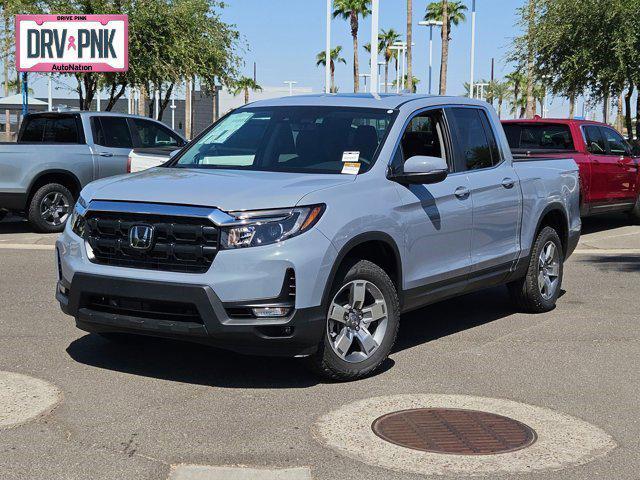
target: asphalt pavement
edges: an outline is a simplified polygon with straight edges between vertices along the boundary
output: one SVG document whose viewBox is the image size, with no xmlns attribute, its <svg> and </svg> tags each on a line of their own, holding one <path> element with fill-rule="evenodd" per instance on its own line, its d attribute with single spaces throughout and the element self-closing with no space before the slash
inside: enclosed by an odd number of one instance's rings
<svg viewBox="0 0 640 480">
<path fill-rule="evenodd" d="M 52 246 L 56 236 L 32 234 L 27 224 L 16 217 L 0 222 L 0 370 L 45 381 L 59 395 L 49 408 L 39 409 L 35 419 L 0 429 L 0 479 L 241 479 L 266 478 L 297 479 L 414 479 L 430 477 L 391 467 L 384 468 L 353 458 L 357 443 L 329 448 L 317 435 L 318 420 L 334 411 L 372 398 L 403 395 L 497 399 L 524 404 L 576 418 L 603 431 L 614 441 L 613 448 L 581 465 L 499 477 L 509 479 L 639 479 L 640 464 L 640 422 L 637 414 L 640 391 L 640 313 L 640 226 L 629 226 L 622 217 L 586 219 L 579 249 L 565 266 L 564 292 L 555 310 L 542 316 L 515 313 L 503 288 L 495 288 L 431 306 L 403 316 L 396 348 L 379 375 L 353 383 L 324 383 L 309 373 L 301 360 L 247 357 L 202 346 L 153 339 L 117 346 L 76 329 L 71 318 L 63 315 L 53 297 L 56 274 Z M 2 409 L 2 379 L 0 375 L 0 413 Z M 359 414 L 353 407 L 354 426 Z"/>
</svg>

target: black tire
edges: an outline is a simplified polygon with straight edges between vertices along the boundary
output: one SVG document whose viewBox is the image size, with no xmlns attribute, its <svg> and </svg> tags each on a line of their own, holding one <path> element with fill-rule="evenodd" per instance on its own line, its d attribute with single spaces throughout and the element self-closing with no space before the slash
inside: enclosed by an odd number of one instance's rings
<svg viewBox="0 0 640 480">
<path fill-rule="evenodd" d="M 563 275 L 563 270 L 564 254 L 561 241 L 555 229 L 546 225 L 538 234 L 533 245 L 526 275 L 522 278 L 510 283 L 508 287 L 511 297 L 518 308 L 524 312 L 535 313 L 547 312 L 554 309 L 558 298 L 560 294 Z M 554 291 L 550 298 L 545 298 L 539 288 L 539 259 L 543 248 L 550 242 L 554 243 L 559 256 L 557 283 Z"/>
<path fill-rule="evenodd" d="M 32 197 L 28 209 L 28 219 L 33 228 L 38 232 L 43 233 L 58 233 L 63 231 L 66 222 L 72 211 L 75 202 L 72 194 L 65 186 L 55 183 L 50 183 L 39 188 Z M 48 221 L 42 213 L 42 209 L 45 208 L 43 202 L 47 199 L 58 193 L 67 206 L 66 217 L 60 224 L 54 224 L 54 219 L 52 216 L 52 221 Z"/>
<path fill-rule="evenodd" d="M 370 261 L 360 260 L 347 266 L 339 271 L 332 287 L 325 310 L 328 316 L 331 302 L 335 295 L 346 285 L 356 280 L 362 280 L 372 283 L 382 295 L 386 304 L 386 328 L 383 338 L 378 345 L 377 349 L 372 352 L 370 357 L 360 362 L 355 363 L 349 362 L 339 357 L 330 344 L 328 329 L 328 318 L 323 333 L 317 352 L 309 360 L 310 366 L 316 373 L 325 378 L 336 381 L 351 381 L 363 378 L 372 374 L 378 369 L 387 358 L 395 342 L 399 326 L 400 310 L 398 294 L 392 281 L 384 270 Z"/>
<path fill-rule="evenodd" d="M 629 213 L 629 218 L 632 224 L 636 225 L 640 225 L 640 196 L 639 196 L 634 207 Z"/>
</svg>

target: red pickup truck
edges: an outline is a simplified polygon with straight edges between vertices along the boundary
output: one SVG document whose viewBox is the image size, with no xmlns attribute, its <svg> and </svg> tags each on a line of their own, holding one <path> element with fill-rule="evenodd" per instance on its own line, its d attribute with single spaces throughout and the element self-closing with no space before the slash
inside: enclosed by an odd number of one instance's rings
<svg viewBox="0 0 640 480">
<path fill-rule="evenodd" d="M 582 216 L 614 212 L 627 212 L 634 223 L 640 223 L 640 183 L 639 160 L 633 153 L 630 145 L 615 129 L 603 123 L 573 119 L 544 119 L 537 117 L 531 120 L 506 120 L 502 122 L 509 144 L 515 157 L 521 156 L 532 157 L 573 157 L 579 167 L 581 180 L 581 212 Z"/>
</svg>

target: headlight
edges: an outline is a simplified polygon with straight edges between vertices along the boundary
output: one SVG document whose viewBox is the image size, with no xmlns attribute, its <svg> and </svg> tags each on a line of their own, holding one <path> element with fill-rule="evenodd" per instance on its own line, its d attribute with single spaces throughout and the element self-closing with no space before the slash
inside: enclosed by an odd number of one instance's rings
<svg viewBox="0 0 640 480">
<path fill-rule="evenodd" d="M 84 215 L 86 211 L 87 205 L 86 201 L 80 196 L 74 208 L 71 216 L 69 220 L 71 229 L 75 234 L 83 238 L 86 232 L 86 221 Z"/>
<path fill-rule="evenodd" d="M 272 244 L 300 234 L 310 229 L 321 218 L 326 205 L 314 205 L 316 206 L 297 207 L 289 209 L 284 209 L 264 211 L 256 211 L 232 213 L 239 221 L 232 226 L 223 227 L 221 233 L 221 246 L 228 249 Z"/>
</svg>

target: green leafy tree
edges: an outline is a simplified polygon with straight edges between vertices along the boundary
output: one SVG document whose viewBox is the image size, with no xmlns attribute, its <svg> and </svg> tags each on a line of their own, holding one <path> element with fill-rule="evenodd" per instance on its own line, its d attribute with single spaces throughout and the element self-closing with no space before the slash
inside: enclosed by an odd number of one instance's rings
<svg viewBox="0 0 640 480">
<path fill-rule="evenodd" d="M 333 18 L 339 17 L 349 22 L 351 35 L 353 40 L 353 70 L 354 92 L 359 92 L 359 73 L 358 50 L 358 40 L 359 18 L 365 18 L 371 13 L 370 8 L 370 0 L 334 0 L 334 5 Z"/>
<path fill-rule="evenodd" d="M 393 57 L 397 59 L 396 52 L 396 50 L 391 49 L 393 44 L 401 40 L 400 34 L 393 29 L 389 29 L 387 30 L 382 30 L 379 36 L 379 49 L 383 54 L 385 65 L 384 77 L 385 89 L 386 94 L 388 91 L 388 77 L 389 63 Z M 396 61 L 396 69 L 397 67 L 397 60 Z"/>
<path fill-rule="evenodd" d="M 409 87 L 408 76 L 408 74 L 404 74 L 404 82 L 405 88 L 412 92 L 412 93 L 416 93 L 417 89 L 417 86 L 420 82 L 420 80 L 414 76 L 415 77 L 412 77 L 411 87 Z M 393 87 L 397 85 L 397 80 L 394 80 L 392 83 Z"/>
<path fill-rule="evenodd" d="M 242 77 L 235 81 L 231 86 L 231 92 L 234 96 L 244 92 L 244 102 L 246 105 L 249 101 L 249 91 L 261 91 L 262 87 L 255 82 L 253 78 L 247 77 Z"/>
<path fill-rule="evenodd" d="M 341 56 L 342 46 L 337 46 L 330 51 L 330 75 L 331 77 L 330 92 L 334 93 L 338 92 L 335 86 L 335 67 L 336 63 L 341 63 L 346 64 L 346 60 Z M 316 66 L 326 66 L 326 52 L 323 50 L 316 55 Z"/>
<path fill-rule="evenodd" d="M 502 118 L 502 108 L 505 101 L 509 99 L 511 94 L 511 90 L 510 86 L 508 82 L 495 81 L 491 82 L 490 81 L 489 90 L 491 94 L 491 98 L 497 101 L 498 106 L 497 111 L 499 118 Z"/>
<path fill-rule="evenodd" d="M 451 40 L 451 32 L 452 26 L 457 26 L 462 22 L 466 20 L 466 15 L 467 7 L 460 1 L 454 1 L 440 0 L 440 1 L 428 3 L 424 20 L 442 21 L 443 25 L 441 31 L 442 44 L 440 82 L 440 95 L 446 95 L 449 43 Z"/>
</svg>

